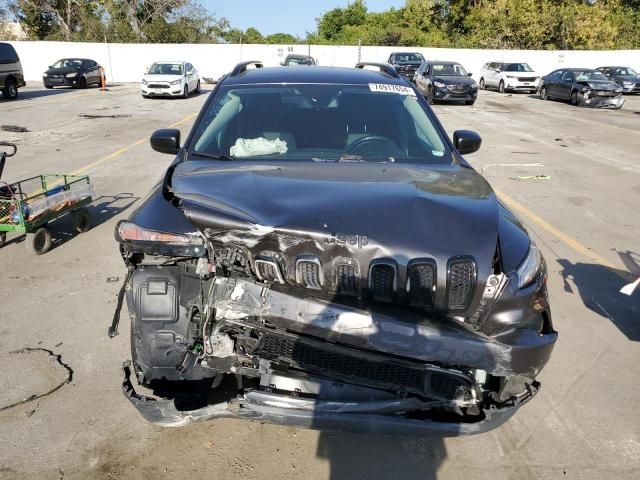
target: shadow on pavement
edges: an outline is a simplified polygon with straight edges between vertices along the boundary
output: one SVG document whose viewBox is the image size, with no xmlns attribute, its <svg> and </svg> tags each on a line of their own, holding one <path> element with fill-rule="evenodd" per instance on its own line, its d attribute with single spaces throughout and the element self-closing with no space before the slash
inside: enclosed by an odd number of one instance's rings
<svg viewBox="0 0 640 480">
<path fill-rule="evenodd" d="M 390 436 L 377 436 L 327 432 L 321 432 L 318 443 L 317 456 L 327 460 L 330 465 L 330 480 L 363 479 L 398 479 L 409 480 L 413 479 L 428 480 L 436 479 L 439 468 L 447 456 L 443 438 L 433 437 L 413 438 Z"/>
<path fill-rule="evenodd" d="M 572 263 L 566 259 L 558 259 L 558 263 L 563 267 L 561 274 L 564 281 L 564 290 L 569 293 L 579 294 L 584 304 L 587 308 L 601 316 L 610 320 L 629 340 L 640 341 L 640 289 L 638 289 L 630 296 L 620 293 L 621 288 L 635 279 L 639 273 L 631 271 L 635 276 L 630 275 L 628 271 L 613 269 L 597 264 L 579 263 Z M 631 258 L 638 258 L 638 254 L 631 254 Z"/>
</svg>

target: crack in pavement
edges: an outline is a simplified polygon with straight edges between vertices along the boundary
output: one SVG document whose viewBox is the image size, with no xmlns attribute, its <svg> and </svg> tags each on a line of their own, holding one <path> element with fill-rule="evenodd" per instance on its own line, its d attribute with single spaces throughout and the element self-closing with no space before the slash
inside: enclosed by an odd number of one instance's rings
<svg viewBox="0 0 640 480">
<path fill-rule="evenodd" d="M 32 348 L 28 347 L 19 350 L 11 351 L 10 354 L 19 354 L 40 351 L 44 352 L 55 358 L 58 364 L 62 366 L 67 371 L 66 379 L 48 391 L 42 394 L 34 394 L 18 402 L 8 405 L 0 407 L 0 412 L 10 409 L 15 407 L 50 395 L 72 381 L 74 372 L 70 366 L 62 361 L 62 354 L 56 354 L 52 351 L 44 348 Z"/>
</svg>

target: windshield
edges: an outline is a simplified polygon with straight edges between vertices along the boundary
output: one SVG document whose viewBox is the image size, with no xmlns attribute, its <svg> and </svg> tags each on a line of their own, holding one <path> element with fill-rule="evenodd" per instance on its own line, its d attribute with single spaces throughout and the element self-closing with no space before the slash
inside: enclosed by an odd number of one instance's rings
<svg viewBox="0 0 640 480">
<path fill-rule="evenodd" d="M 575 71 L 574 74 L 577 81 L 600 80 L 608 80 L 601 72 L 594 70 L 586 70 L 584 71 Z"/>
<path fill-rule="evenodd" d="M 512 64 L 508 64 L 506 65 L 504 70 L 508 72 L 531 72 L 533 71 L 531 67 L 527 64 L 525 63 L 516 63 Z"/>
<path fill-rule="evenodd" d="M 451 155 L 436 127 L 411 88 L 407 86 L 382 84 L 356 85 L 343 85 L 289 84 L 285 85 L 247 85 L 222 88 L 206 111 L 195 132 L 191 152 L 192 158 L 207 157 L 228 160 L 257 159 L 299 160 L 321 162 L 360 162 L 371 161 L 446 164 L 451 163 Z"/>
<path fill-rule="evenodd" d="M 53 68 L 80 68 L 82 65 L 82 60 L 78 59 L 61 59 L 53 65 Z"/>
<path fill-rule="evenodd" d="M 433 75 L 442 76 L 465 76 L 468 74 L 463 67 L 459 64 L 434 64 L 432 69 Z"/>
<path fill-rule="evenodd" d="M 308 57 L 290 57 L 286 60 L 287 65 L 314 65 L 314 61 L 312 58 Z"/>
<path fill-rule="evenodd" d="M 638 76 L 637 72 L 633 69 L 628 67 L 624 67 L 620 68 L 616 68 L 614 69 L 614 73 L 615 75 L 626 76 Z"/>
<path fill-rule="evenodd" d="M 421 54 L 417 53 L 408 53 L 406 54 L 396 54 L 395 57 L 395 62 L 399 63 L 408 62 L 423 62 L 424 60 L 423 56 Z"/>
<path fill-rule="evenodd" d="M 183 65 L 178 63 L 156 63 L 151 66 L 148 72 L 149 75 L 183 75 Z"/>
</svg>

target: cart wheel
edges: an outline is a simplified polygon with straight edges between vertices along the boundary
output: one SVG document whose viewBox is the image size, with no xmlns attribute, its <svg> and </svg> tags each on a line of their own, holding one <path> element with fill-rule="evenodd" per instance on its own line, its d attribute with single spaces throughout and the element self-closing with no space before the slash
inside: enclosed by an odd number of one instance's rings
<svg viewBox="0 0 640 480">
<path fill-rule="evenodd" d="M 1 248 L 5 245 L 6 241 L 6 233 L 4 232 L 0 232 L 0 248 Z"/>
<path fill-rule="evenodd" d="M 74 228 L 78 233 L 82 233 L 86 232 L 90 229 L 91 225 L 91 216 L 87 208 L 82 207 L 72 212 L 73 224 Z"/>
<path fill-rule="evenodd" d="M 26 234 L 26 239 L 25 243 L 28 251 L 37 255 L 41 255 L 47 252 L 51 249 L 52 245 L 52 237 L 50 232 L 47 228 L 41 227 L 34 232 Z"/>
</svg>

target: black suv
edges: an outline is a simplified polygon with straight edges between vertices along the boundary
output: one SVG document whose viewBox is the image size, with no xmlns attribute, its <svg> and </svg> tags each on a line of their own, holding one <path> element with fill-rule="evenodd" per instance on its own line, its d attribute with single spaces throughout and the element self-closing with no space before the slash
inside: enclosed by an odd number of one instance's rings
<svg viewBox="0 0 640 480">
<path fill-rule="evenodd" d="M 19 57 L 13 46 L 8 43 L 0 43 L 0 89 L 4 98 L 8 100 L 15 100 L 18 96 L 18 89 L 26 85 L 24 79 L 23 71 Z"/>
<path fill-rule="evenodd" d="M 430 105 L 439 102 L 462 101 L 467 105 L 473 105 L 477 99 L 478 84 L 471 77 L 472 73 L 467 73 L 463 66 L 456 62 L 436 61 L 429 61 L 422 64 L 416 73 L 415 78 L 415 82 L 417 87 L 426 97 Z"/>
<path fill-rule="evenodd" d="M 547 297 L 545 264 L 538 249 L 516 218 L 500 203 L 490 185 L 462 157 L 480 148 L 480 136 L 470 131 L 455 131 L 451 141 L 423 97 L 387 64 L 368 64 L 378 70 L 317 67 L 312 69 L 266 68 L 252 62 L 241 64 L 217 83 L 183 144 L 178 129 L 159 130 L 151 136 L 151 148 L 175 157 L 161 182 L 115 232 L 128 273 L 120 294 L 126 297 L 131 320 L 132 361 L 124 363 L 124 394 L 151 423 L 178 426 L 199 420 L 232 417 L 313 428 L 348 429 L 370 432 L 460 435 L 487 431 L 505 422 L 541 388 L 536 377 L 547 362 L 556 340 Z M 156 399 L 139 395 L 130 379 L 131 374 L 142 384 L 154 389 Z M 117 313 L 109 333 L 117 334 Z"/>
<path fill-rule="evenodd" d="M 398 73 L 413 83 L 415 73 L 418 68 L 425 60 L 423 56 L 419 53 L 413 52 L 394 52 L 389 56 L 388 63 L 390 64 L 395 68 Z"/>
</svg>

